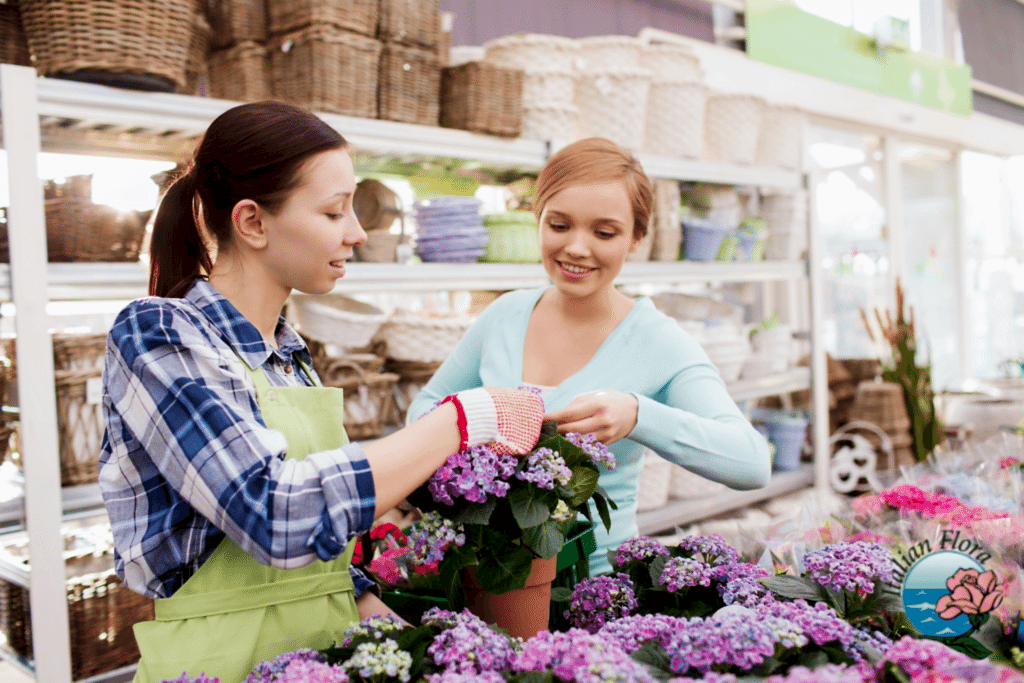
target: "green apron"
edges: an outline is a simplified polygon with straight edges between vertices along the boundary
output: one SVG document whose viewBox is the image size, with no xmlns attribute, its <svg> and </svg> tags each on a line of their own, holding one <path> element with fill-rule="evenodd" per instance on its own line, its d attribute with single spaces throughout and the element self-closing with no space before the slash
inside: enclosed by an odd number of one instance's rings
<svg viewBox="0 0 1024 683">
<path fill-rule="evenodd" d="M 155 620 L 135 624 L 134 631 L 141 655 L 134 683 L 150 683 L 180 677 L 184 671 L 192 678 L 202 673 L 226 683 L 242 682 L 256 664 L 299 648 L 323 649 L 339 641 L 344 630 L 359 620 L 349 568 L 355 544 L 354 539 L 340 557 L 328 562 L 317 561 L 298 569 L 277 569 L 261 564 L 226 536 L 202 566 L 172 597 L 155 601 Z M 305 458 L 308 454 L 338 447 L 349 442 L 343 426 L 342 389 L 317 386 L 271 387 L 260 367 L 249 371 L 256 386 L 258 404 L 267 427 L 283 432 L 288 442 L 288 458 Z"/>
</svg>

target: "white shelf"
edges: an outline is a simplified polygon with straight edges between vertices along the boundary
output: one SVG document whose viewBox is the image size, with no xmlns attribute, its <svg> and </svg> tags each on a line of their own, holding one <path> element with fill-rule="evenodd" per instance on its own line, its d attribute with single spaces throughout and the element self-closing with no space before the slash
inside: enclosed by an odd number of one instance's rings
<svg viewBox="0 0 1024 683">
<path fill-rule="evenodd" d="M 646 173 L 651 177 L 732 185 L 743 185 L 784 189 L 797 189 L 803 187 L 803 177 L 801 173 L 780 168 L 738 165 L 719 162 L 683 159 L 664 155 L 640 154 L 639 159 Z"/>
<path fill-rule="evenodd" d="M 811 387 L 811 373 L 809 367 L 794 367 L 787 372 L 748 380 L 741 379 L 727 384 L 728 393 L 736 401 L 748 400 L 770 396 L 775 396 L 808 389 Z"/>
<path fill-rule="evenodd" d="M 692 500 L 674 501 L 659 509 L 637 513 L 636 517 L 640 534 L 649 535 L 750 505 L 787 493 L 814 485 L 814 466 L 810 464 L 802 464 L 796 471 L 774 473 L 767 487 L 750 491 L 732 491 L 709 498 L 703 498 Z"/>
</svg>

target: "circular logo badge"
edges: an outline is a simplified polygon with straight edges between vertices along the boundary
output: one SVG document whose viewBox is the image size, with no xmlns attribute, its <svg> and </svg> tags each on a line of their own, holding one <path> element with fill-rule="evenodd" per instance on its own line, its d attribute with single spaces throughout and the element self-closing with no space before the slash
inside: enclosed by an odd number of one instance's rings
<svg viewBox="0 0 1024 683">
<path fill-rule="evenodd" d="M 961 612 L 953 619 L 943 619 L 936 610 L 936 605 L 942 597 L 952 593 L 947 583 L 960 570 L 974 570 L 980 574 L 985 568 L 973 557 L 957 551 L 943 550 L 930 553 L 916 562 L 907 573 L 902 586 L 902 597 L 905 612 L 911 622 L 923 635 L 944 638 L 954 638 L 970 631 L 972 627 L 966 614 Z"/>
</svg>

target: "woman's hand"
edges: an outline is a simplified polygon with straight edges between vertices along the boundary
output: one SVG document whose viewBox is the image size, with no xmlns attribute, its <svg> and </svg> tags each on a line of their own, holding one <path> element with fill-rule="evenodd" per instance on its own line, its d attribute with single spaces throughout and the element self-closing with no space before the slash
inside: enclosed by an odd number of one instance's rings
<svg viewBox="0 0 1024 683">
<path fill-rule="evenodd" d="M 605 445 L 609 445 L 627 436 L 636 425 L 638 412 L 638 400 L 634 395 L 612 390 L 600 390 L 579 395 L 566 406 L 560 410 L 545 414 L 544 421 L 557 421 L 559 433 L 576 432 L 583 434 L 591 433 Z"/>
</svg>

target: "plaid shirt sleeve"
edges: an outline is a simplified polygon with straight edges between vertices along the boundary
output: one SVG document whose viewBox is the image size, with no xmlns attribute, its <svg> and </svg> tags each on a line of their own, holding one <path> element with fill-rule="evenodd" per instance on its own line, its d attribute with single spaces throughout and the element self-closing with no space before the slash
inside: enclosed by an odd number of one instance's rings
<svg viewBox="0 0 1024 683">
<path fill-rule="evenodd" d="M 375 494 L 372 472 L 358 444 L 311 454 L 303 460 L 283 459 L 288 445 L 281 433 L 263 426 L 243 362 L 206 319 L 178 300 L 151 298 L 134 301 L 119 316 L 109 335 L 104 379 L 104 411 L 107 422 L 100 465 L 100 484 L 112 524 L 118 573 L 131 589 L 155 597 L 169 597 L 207 558 L 225 533 L 264 565 L 291 569 L 339 556 L 349 539 L 369 529 L 374 518 Z M 360 571 L 352 570 L 358 594 L 373 584 Z"/>
</svg>

